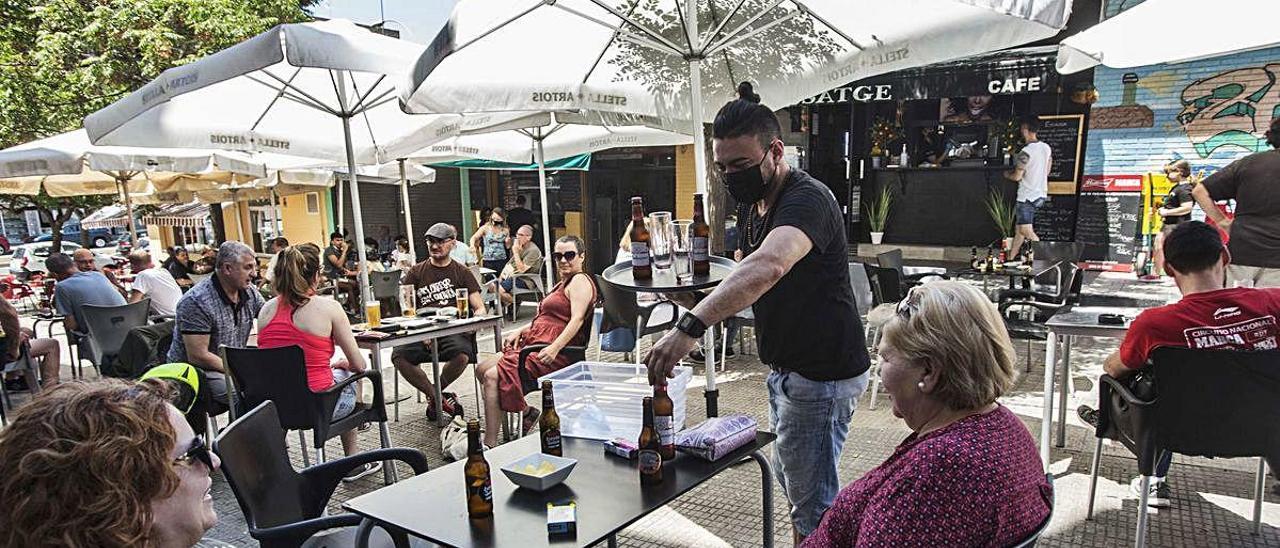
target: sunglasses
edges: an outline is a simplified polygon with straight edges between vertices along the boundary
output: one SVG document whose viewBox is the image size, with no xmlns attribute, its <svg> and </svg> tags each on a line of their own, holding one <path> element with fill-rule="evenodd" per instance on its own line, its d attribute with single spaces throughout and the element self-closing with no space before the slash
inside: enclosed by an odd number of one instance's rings
<svg viewBox="0 0 1280 548">
<path fill-rule="evenodd" d="M 903 299 L 897 305 L 896 312 L 903 321 L 909 321 L 914 313 L 918 312 L 920 304 L 917 291 L 918 287 L 913 287 L 907 291 Z"/>
<path fill-rule="evenodd" d="M 495 220 L 491 221 L 491 223 L 496 226 L 501 226 L 505 223 L 503 221 L 499 220 Z"/>
<path fill-rule="evenodd" d="M 575 260 L 578 256 L 578 252 L 572 251 L 563 253 L 559 252 L 553 252 L 551 255 L 554 261 L 558 262 L 562 260 L 567 262 L 571 262 Z"/>
<path fill-rule="evenodd" d="M 199 437 L 195 437 L 192 441 L 190 447 L 181 455 L 173 460 L 173 463 L 186 466 L 192 465 L 197 461 L 202 462 L 211 472 L 213 469 L 212 457 L 203 439 Z"/>
</svg>

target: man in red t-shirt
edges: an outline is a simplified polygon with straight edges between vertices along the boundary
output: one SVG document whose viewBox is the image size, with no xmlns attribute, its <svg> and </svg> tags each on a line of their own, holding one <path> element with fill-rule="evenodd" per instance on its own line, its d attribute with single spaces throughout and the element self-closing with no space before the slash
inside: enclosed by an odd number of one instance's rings
<svg viewBox="0 0 1280 548">
<path fill-rule="evenodd" d="M 1143 311 L 1132 322 L 1120 347 L 1104 361 L 1104 370 L 1108 375 L 1120 379 L 1130 376 L 1145 366 L 1152 349 L 1163 346 L 1250 351 L 1276 349 L 1280 336 L 1277 320 L 1280 316 L 1280 289 L 1224 288 L 1227 268 L 1231 258 L 1218 230 L 1202 222 L 1192 221 L 1179 224 L 1164 240 L 1165 269 L 1172 276 L 1182 295 L 1179 302 Z M 1171 454 L 1165 451 L 1158 460 L 1147 503 L 1152 506 L 1169 506 L 1168 487 L 1164 480 L 1171 461 Z M 1077 411 L 1082 419 L 1096 426 L 1097 411 L 1084 405 Z M 1132 484 L 1136 492 L 1140 477 Z"/>
</svg>

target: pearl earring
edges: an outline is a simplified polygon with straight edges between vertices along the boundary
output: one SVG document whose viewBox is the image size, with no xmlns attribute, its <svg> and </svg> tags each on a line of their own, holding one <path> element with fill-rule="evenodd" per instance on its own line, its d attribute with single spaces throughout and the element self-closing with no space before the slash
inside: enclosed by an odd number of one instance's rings
<svg viewBox="0 0 1280 548">
<path fill-rule="evenodd" d="M 920 388 L 918 389 L 924 390 L 925 386 L 925 382 L 921 381 L 917 383 L 917 386 Z"/>
</svg>

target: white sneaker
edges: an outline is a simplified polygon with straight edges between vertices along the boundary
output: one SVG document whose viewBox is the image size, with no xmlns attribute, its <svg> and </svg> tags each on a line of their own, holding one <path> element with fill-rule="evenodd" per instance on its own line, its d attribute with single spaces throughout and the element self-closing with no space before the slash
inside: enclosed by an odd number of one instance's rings
<svg viewBox="0 0 1280 548">
<path fill-rule="evenodd" d="M 342 481 L 347 482 L 353 482 L 382 470 L 383 464 L 381 461 L 377 461 L 355 468 L 343 477 Z"/>
<path fill-rule="evenodd" d="M 1165 480 L 1153 477 L 1149 484 L 1147 506 L 1158 508 L 1166 508 L 1171 506 L 1169 488 Z M 1137 497 L 1141 498 L 1141 484 L 1142 476 L 1137 476 L 1131 481 L 1130 486 L 1131 492 Z"/>
</svg>

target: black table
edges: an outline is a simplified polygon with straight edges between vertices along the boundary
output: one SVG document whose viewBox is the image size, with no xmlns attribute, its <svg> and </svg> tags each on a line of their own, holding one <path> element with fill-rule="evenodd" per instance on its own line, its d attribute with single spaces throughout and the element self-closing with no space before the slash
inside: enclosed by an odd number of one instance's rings
<svg viewBox="0 0 1280 548">
<path fill-rule="evenodd" d="M 499 468 L 540 449 L 538 436 L 527 436 L 484 453 L 491 467 L 494 507 L 494 517 L 471 522 L 466 510 L 463 468 L 465 461 L 459 461 L 350 500 L 342 507 L 365 518 L 360 526 L 363 540 L 374 526 L 399 530 L 441 545 L 455 547 L 491 547 L 587 546 L 606 540 L 614 547 L 617 532 L 746 458 L 753 458 L 761 468 L 763 496 L 763 546 L 773 547 L 772 470 L 762 449 L 777 438 L 773 433 L 760 431 L 755 442 L 713 463 L 683 453 L 665 467 L 663 484 L 641 489 L 636 463 L 605 454 L 599 441 L 564 437 L 563 456 L 578 459 L 576 467 L 563 484 L 541 493 L 516 488 Z M 572 499 L 577 502 L 577 535 L 549 536 L 546 529 L 546 503 Z M 359 547 L 367 546 L 367 542 L 356 542 Z"/>
<path fill-rule="evenodd" d="M 695 276 L 688 283 L 679 283 L 673 268 L 662 269 L 652 268 L 652 278 L 648 280 L 634 280 L 630 262 L 621 262 L 605 269 L 602 276 L 606 281 L 626 291 L 641 293 L 681 293 L 714 288 L 730 274 L 737 265 L 736 261 L 723 257 L 711 256 L 709 275 Z M 708 329 L 704 335 L 705 379 L 704 394 L 708 418 L 718 416 L 718 391 L 715 378 L 715 338 L 713 329 Z M 639 345 L 640 337 L 636 336 L 636 358 L 640 360 Z"/>
<path fill-rule="evenodd" d="M 1015 288 L 1017 280 L 1030 280 L 1048 272 L 1058 266 L 1061 261 L 1037 260 L 1032 263 L 1031 268 L 1005 267 L 1000 270 L 983 272 L 972 268 L 967 268 L 956 271 L 953 275 L 957 277 L 962 276 L 976 276 L 982 278 L 984 294 L 988 289 L 988 280 L 993 277 L 1008 279 L 1009 288 Z"/>
</svg>

